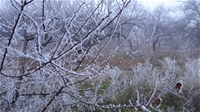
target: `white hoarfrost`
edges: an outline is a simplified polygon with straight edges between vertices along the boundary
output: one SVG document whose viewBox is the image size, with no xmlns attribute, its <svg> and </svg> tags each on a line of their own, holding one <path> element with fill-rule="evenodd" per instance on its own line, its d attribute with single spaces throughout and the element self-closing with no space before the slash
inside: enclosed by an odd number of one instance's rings
<svg viewBox="0 0 200 112">
<path fill-rule="evenodd" d="M 151 110 L 162 111 L 162 102 L 155 102 L 156 98 L 162 98 L 164 103 L 167 99 L 165 95 L 174 95 L 183 100 L 182 104 L 182 110 L 188 111 L 193 109 L 193 97 L 199 96 L 200 64 L 200 60 L 188 60 L 183 67 L 179 66 L 176 61 L 170 58 L 166 58 L 160 62 L 160 66 L 154 66 L 149 59 L 144 62 L 132 65 L 123 65 L 133 67 L 129 70 L 122 70 L 120 66 L 124 60 L 129 59 L 128 55 L 138 53 L 139 47 L 152 39 L 156 29 L 154 28 L 150 39 L 148 40 L 143 33 L 146 33 L 141 23 L 133 27 L 132 25 L 139 21 L 147 20 L 145 14 L 135 15 L 129 21 L 129 16 L 123 12 L 130 2 L 134 4 L 130 7 L 138 5 L 136 1 L 128 0 L 110 0 L 106 2 L 104 0 L 96 2 L 87 0 L 83 1 L 75 0 L 68 5 L 68 1 L 62 0 L 54 1 L 56 0 L 27 0 L 17 1 L 3 1 L 8 3 L 4 10 L 13 9 L 5 13 L 5 16 L 0 16 L 0 85 L 0 111 L 7 112 L 28 112 L 67 111 L 71 112 L 78 111 L 84 112 L 91 111 L 114 111 L 126 109 L 130 109 L 141 110 L 147 112 Z M 118 57 L 118 50 L 124 50 L 123 45 L 128 41 L 132 47 L 132 51 L 125 53 L 126 57 Z M 180 92 L 176 84 L 182 79 L 182 87 Z M 109 50 L 110 45 L 116 45 L 113 49 Z M 161 106 L 156 107 L 155 103 L 161 103 Z M 136 17 L 141 15 L 145 16 L 141 18 Z M 138 13 L 133 10 L 133 14 Z M 172 107 L 167 110 L 172 110 Z M 16 19 L 20 16 L 19 20 Z"/>
</svg>

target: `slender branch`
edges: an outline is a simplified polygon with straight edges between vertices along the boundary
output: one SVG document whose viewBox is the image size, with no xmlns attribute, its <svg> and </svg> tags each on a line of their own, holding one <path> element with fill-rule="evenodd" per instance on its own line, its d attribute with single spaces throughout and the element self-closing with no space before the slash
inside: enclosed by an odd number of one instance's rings
<svg viewBox="0 0 200 112">
<path fill-rule="evenodd" d="M 45 105 L 41 112 L 45 112 L 48 107 L 48 105 L 49 107 L 51 103 L 52 103 L 56 96 L 58 96 L 60 93 L 61 95 L 61 93 L 64 88 L 65 87 L 60 87 L 60 88 L 53 96 L 46 105 L 46 107 Z"/>
<path fill-rule="evenodd" d="M 45 0 L 42 0 L 42 31 L 46 30 L 45 29 L 45 24 L 44 23 L 45 17 L 44 13 L 45 15 L 45 2 L 44 4 Z"/>
<path fill-rule="evenodd" d="M 79 7 L 77 11 L 76 11 L 74 15 L 71 19 L 68 26 L 67 27 L 66 31 L 64 33 L 61 37 L 61 38 L 58 43 L 51 57 L 51 59 L 54 58 L 54 57 L 60 46 L 62 41 L 64 38 L 67 32 L 67 31 L 70 27 L 72 23 L 77 15 L 77 14 L 83 6 L 85 3 L 84 1 Z M 61 52 L 57 54 L 63 53 Z M 61 50 L 62 51 L 65 47 Z M 65 46 L 67 46 L 66 44 Z"/>
<path fill-rule="evenodd" d="M 18 15 L 14 25 L 12 29 L 12 32 L 10 38 L 8 39 L 8 43 L 6 48 L 5 49 L 5 53 L 4 51 L 3 57 L 1 62 L 0 71 L 2 71 L 6 57 L 6 56 L 8 52 L 8 48 L 10 47 L 12 39 L 14 38 L 14 35 L 18 24 L 20 20 L 20 18 L 24 9 L 24 8 L 26 4 L 23 4 L 21 7 L 21 9 Z"/>
<path fill-rule="evenodd" d="M 33 96 L 46 96 L 51 94 L 49 93 L 23 93 L 18 96 L 30 96 L 28 97 Z"/>
</svg>

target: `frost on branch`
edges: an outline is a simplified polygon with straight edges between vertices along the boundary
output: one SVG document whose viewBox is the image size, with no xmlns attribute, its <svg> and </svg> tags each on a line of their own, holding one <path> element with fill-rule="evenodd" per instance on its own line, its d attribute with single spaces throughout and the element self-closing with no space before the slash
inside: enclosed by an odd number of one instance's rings
<svg viewBox="0 0 200 112">
<path fill-rule="evenodd" d="M 150 40 L 142 33 L 146 32 L 143 25 L 140 21 L 146 21 L 145 17 L 145 13 L 140 14 L 141 9 L 136 1 L 127 0 L 117 1 L 109 1 L 101 0 L 93 2 L 91 1 L 66 1 L 44 0 L 40 1 L 30 0 L 21 0 L 23 1 L 12 0 L 3 2 L 8 2 L 8 8 L 12 8 L 15 13 L 8 11 L 5 17 L 0 16 L 0 29 L 1 33 L 0 37 L 0 59 L 1 63 L 0 74 L 0 107 L 1 111 L 39 111 L 43 112 L 48 111 L 119 111 L 123 111 L 123 109 L 130 109 L 148 111 L 162 111 L 162 105 L 167 103 L 169 93 L 172 97 L 171 102 L 175 96 L 184 100 L 181 104 L 185 110 L 192 109 L 193 97 L 199 95 L 197 87 L 199 79 L 199 71 L 196 69 L 200 66 L 195 64 L 195 60 L 190 60 L 185 65 L 185 72 L 180 72 L 181 68 L 175 61 L 170 58 L 166 58 L 161 61 L 161 67 L 154 66 L 149 60 L 133 65 L 124 65 L 125 67 L 129 66 L 133 69 L 125 70 L 119 67 L 123 61 L 128 58 L 132 54 L 137 53 L 139 48 Z M 133 9 L 131 13 L 124 12 L 131 2 Z M 123 50 L 128 53 L 118 57 L 118 52 Z M 196 85 L 188 84 L 187 79 L 192 79 Z M 128 50 L 123 47 L 127 43 L 130 48 Z M 177 81 L 184 80 L 184 88 L 182 82 Z M 187 95 L 185 91 L 191 91 Z M 135 37 L 142 37 L 141 39 Z M 181 93 L 177 89 L 182 91 Z"/>
<path fill-rule="evenodd" d="M 18 1 L 12 0 L 7 2 L 9 3 L 9 7 L 12 7 L 16 12 L 13 19 L 14 23 L 10 22 L 10 20 L 1 18 L 1 30 L 9 35 L 5 41 L 1 39 L 1 66 L 0 70 L 1 78 L 1 85 L 0 100 L 6 102 L 1 104 L 2 109 L 6 111 L 55 111 L 64 110 L 73 111 L 74 108 L 79 111 L 93 110 L 97 103 L 103 102 L 103 99 L 106 97 L 105 88 L 101 77 L 97 82 L 93 82 L 94 87 L 82 87 L 83 83 L 91 80 L 107 71 L 110 74 L 115 74 L 116 72 L 109 69 L 103 70 L 114 53 L 109 53 L 108 58 L 100 57 L 103 51 L 109 44 L 117 27 L 120 16 L 129 3 L 130 1 L 119 2 L 107 12 L 103 13 L 102 7 L 107 7 L 103 2 L 103 0 L 95 3 L 87 1 L 83 2 L 81 1 L 71 2 L 69 5 L 67 1 L 59 1 L 57 2 L 53 0 L 48 1 L 36 1 L 30 0 Z M 111 28 L 110 32 L 103 32 L 111 23 L 116 24 L 113 29 Z M 107 40 L 103 43 L 99 44 L 103 39 Z M 115 82 L 112 87 L 114 92 L 116 88 L 114 88 Z M 113 11 L 120 8 L 118 11 Z M 6 31 L 10 28 L 9 32 Z M 118 80 L 113 78 L 112 80 Z"/>
</svg>

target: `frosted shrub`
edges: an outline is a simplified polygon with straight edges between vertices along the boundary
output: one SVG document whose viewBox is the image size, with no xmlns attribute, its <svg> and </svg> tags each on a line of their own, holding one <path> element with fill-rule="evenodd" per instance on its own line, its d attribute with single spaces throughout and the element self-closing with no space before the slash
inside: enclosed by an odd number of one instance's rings
<svg viewBox="0 0 200 112">
<path fill-rule="evenodd" d="M 11 78 L 1 77 L 5 80 L 0 82 L 5 85 L 1 87 L 1 91 L 6 91 L 1 93 L 1 106 L 2 111 L 7 110 L 18 111 L 43 111 L 48 103 L 47 110 L 52 111 L 59 111 L 63 110 L 70 111 L 76 111 L 74 110 L 85 111 L 106 110 L 131 108 L 135 110 L 151 111 L 152 110 L 161 111 L 173 109 L 177 109 L 178 108 L 169 105 L 168 108 L 163 108 L 162 105 L 166 104 L 169 99 L 169 94 L 173 95 L 171 101 L 172 99 L 175 103 L 177 99 L 183 101 L 179 103 L 182 107 L 178 107 L 179 110 L 187 110 L 194 111 L 196 106 L 194 103 L 196 102 L 194 98 L 199 94 L 199 89 L 193 84 L 197 83 L 190 83 L 189 79 L 193 80 L 198 77 L 197 71 L 194 73 L 191 67 L 198 66 L 197 60 L 192 60 L 188 61 L 185 65 L 186 67 L 182 78 L 176 79 L 178 81 L 172 81 L 168 79 L 169 76 L 165 74 L 169 73 L 167 66 L 172 66 L 170 65 L 176 61 L 168 59 L 167 62 L 162 62 L 163 66 L 159 68 L 154 67 L 148 60 L 144 63 L 140 63 L 132 68 L 132 74 L 126 74 L 126 71 L 123 71 L 116 67 L 106 67 L 98 74 L 89 78 L 83 76 L 79 77 L 69 76 L 66 77 L 58 74 L 46 74 L 46 72 L 40 74 L 36 72 L 34 75 L 24 78 L 23 82 L 20 83 L 21 87 L 19 91 L 20 96 L 15 103 L 16 106 L 10 110 L 12 98 L 16 97 L 13 89 L 8 89 L 7 86 L 12 87 L 7 84 L 11 84 L 13 86 L 18 83 Z M 66 88 L 61 87 L 65 83 L 66 83 Z M 65 77 L 68 82 L 63 82 Z M 178 91 L 180 88 L 184 89 L 180 92 Z M 174 71 L 179 69 L 170 69 Z M 169 61 L 173 62 L 170 64 L 166 64 L 170 62 Z M 186 76 L 189 72 L 191 75 Z M 179 68 L 178 65 L 173 66 Z M 79 81 L 82 83 L 77 83 Z"/>
<path fill-rule="evenodd" d="M 180 77 L 183 76 L 181 72 L 180 66 L 178 65 L 175 59 L 172 59 L 168 57 L 165 57 L 163 61 L 159 61 L 161 62 L 161 67 L 162 65 L 160 72 L 161 70 L 161 74 L 164 76 L 162 78 L 163 82 L 162 80 L 163 84 L 161 85 L 165 85 L 166 81 L 168 85 L 169 84 L 175 83 L 180 80 Z"/>
<path fill-rule="evenodd" d="M 132 79 L 133 83 L 134 83 L 139 86 L 135 86 L 137 87 L 141 87 L 150 86 L 154 86 L 154 82 L 156 81 L 156 78 L 158 74 L 157 73 L 157 69 L 152 67 L 154 66 L 147 60 L 148 61 L 144 61 L 146 62 L 142 64 L 140 62 L 137 66 L 133 67 L 133 75 L 131 79 Z M 135 82 L 134 79 L 137 79 Z"/>
<path fill-rule="evenodd" d="M 190 77 L 192 77 L 190 79 L 192 80 L 187 82 L 195 83 L 199 83 L 200 75 L 200 70 L 199 72 L 200 64 L 200 60 L 190 59 L 189 59 L 187 63 L 185 65 L 186 72 L 184 74 L 185 76 Z"/>
<path fill-rule="evenodd" d="M 186 100 L 184 106 L 186 107 L 183 107 L 183 110 L 187 110 L 198 111 L 200 110 L 199 106 L 200 104 L 199 100 L 200 101 L 199 97 L 200 93 L 200 81 L 199 83 L 200 78 L 200 74 L 199 70 L 200 66 L 200 60 L 194 59 L 188 59 L 188 61 L 185 65 L 185 70 L 183 80 L 185 84 L 184 85 L 183 91 L 185 100 Z M 186 98 L 187 99 L 189 100 L 187 102 Z"/>
<path fill-rule="evenodd" d="M 124 109 L 128 109 L 148 112 L 153 111 L 164 111 L 163 105 L 168 104 L 169 96 L 173 96 L 174 100 L 170 97 L 174 101 L 178 100 L 181 107 L 176 110 L 193 111 L 196 109 L 198 102 L 194 102 L 196 97 L 199 93 L 198 83 L 199 77 L 199 62 L 197 63 L 193 60 L 189 60 L 182 72 L 174 59 L 167 58 L 161 62 L 162 66 L 158 68 L 154 66 L 148 60 L 144 63 L 140 63 L 132 67 L 131 73 L 127 74 L 127 71 L 124 71 L 117 67 L 124 58 L 115 61 L 114 57 L 118 52 L 116 51 L 123 49 L 124 42 L 132 40 L 135 41 L 130 46 L 135 47 L 134 43 L 138 43 L 136 48 L 130 48 L 135 52 L 144 44 L 149 41 L 142 32 L 145 32 L 142 21 L 143 19 L 148 21 L 145 16 L 141 18 L 140 15 L 145 15 L 146 13 L 135 0 L 102 0 L 98 1 L 78 0 L 69 2 L 65 0 L 3 0 L 7 6 L 3 8 L 5 17 L 0 16 L 0 29 L 1 33 L 0 46 L 0 111 L 11 112 L 38 112 L 65 111 L 70 112 L 105 111 L 109 110 L 114 111 L 120 111 Z M 130 13 L 124 13 L 124 11 L 132 2 Z M 136 21 L 141 21 L 142 25 L 135 25 Z M 126 57 L 131 55 L 132 52 L 127 52 Z M 168 110 L 172 109 L 177 107 L 169 106 Z M 143 38 L 133 39 L 134 36 Z M 131 25 L 129 28 L 123 25 Z M 117 44 L 113 39 L 118 40 Z"/>
<path fill-rule="evenodd" d="M 196 77 L 196 72 L 192 72 L 194 76 L 187 76 L 185 73 L 190 72 L 190 70 L 184 69 L 184 72 L 182 71 L 178 71 L 180 70 L 180 66 L 176 64 L 176 60 L 173 60 L 169 58 L 167 58 L 163 61 L 161 61 L 162 65 L 160 68 L 157 68 L 152 65 L 148 60 L 144 63 L 140 63 L 132 68 L 133 69 L 133 73 L 128 75 L 123 73 L 126 73 L 122 71 L 121 75 L 120 76 L 116 75 L 111 75 L 116 77 L 112 79 L 118 79 L 112 82 L 114 83 L 115 81 L 115 88 L 119 88 L 114 92 L 116 93 L 115 97 L 111 97 L 111 101 L 109 101 L 114 103 L 114 105 L 107 107 L 107 109 L 112 108 L 134 108 L 137 110 L 143 109 L 141 110 L 146 111 L 154 110 L 159 111 L 166 111 L 171 109 L 175 109 L 177 111 L 183 110 L 184 111 L 194 111 L 198 109 L 198 106 L 195 104 L 198 104 L 198 100 L 194 100 L 200 92 L 199 93 L 199 88 L 194 88 L 195 85 L 187 82 L 192 79 Z M 199 65 L 194 64 L 195 61 L 190 61 L 185 64 L 186 66 L 191 67 Z M 185 74 L 181 74 L 181 77 L 180 77 L 176 75 L 181 73 Z M 191 64 L 191 62 L 193 66 L 188 66 L 188 64 Z M 108 88 L 108 92 L 110 90 L 112 86 Z M 177 77 L 175 77 L 171 76 L 170 73 L 175 76 Z M 127 105 L 122 105 L 121 102 L 122 104 L 122 102 Z M 117 105 L 121 103 L 121 107 Z M 171 80 L 170 77 L 174 77 Z M 168 107 L 163 107 L 165 105 Z"/>
</svg>

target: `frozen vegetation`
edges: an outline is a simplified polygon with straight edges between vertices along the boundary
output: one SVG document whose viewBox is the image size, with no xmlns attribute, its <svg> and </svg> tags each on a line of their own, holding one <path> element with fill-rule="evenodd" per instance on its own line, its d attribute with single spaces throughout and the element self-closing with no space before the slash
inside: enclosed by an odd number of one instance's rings
<svg viewBox="0 0 200 112">
<path fill-rule="evenodd" d="M 180 7 L 172 7 L 168 8 L 160 5 L 151 12 L 139 2 L 135 0 L 32 0 L 1 0 L 0 15 L 0 111 L 5 112 L 99 112 L 103 111 L 110 112 L 116 111 L 129 112 L 138 112 L 142 111 L 147 112 L 161 112 L 166 111 L 170 112 L 179 111 L 200 111 L 200 70 L 199 72 L 200 64 L 199 55 L 200 49 L 200 2 L 193 0 L 189 0 L 181 3 Z"/>
</svg>

